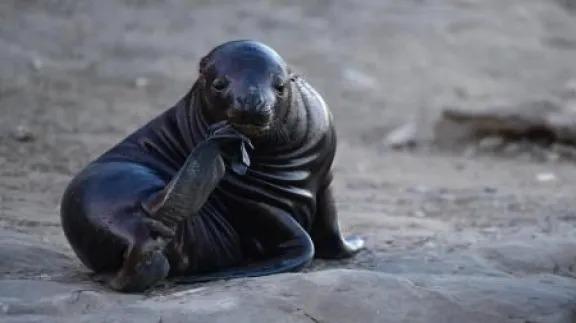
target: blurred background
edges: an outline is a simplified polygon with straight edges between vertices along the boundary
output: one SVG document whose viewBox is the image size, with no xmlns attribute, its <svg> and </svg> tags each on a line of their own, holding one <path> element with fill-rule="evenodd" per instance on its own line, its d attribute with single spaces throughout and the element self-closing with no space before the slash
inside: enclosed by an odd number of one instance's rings
<svg viewBox="0 0 576 323">
<path fill-rule="evenodd" d="M 271 46 L 322 94 L 334 113 L 339 139 L 335 181 L 339 211 L 347 232 L 366 236 L 369 250 L 352 260 L 339 263 L 315 263 L 313 270 L 333 265 L 391 272 L 442 272 L 493 273 L 493 269 L 469 260 L 468 255 L 490 256 L 507 273 L 549 272 L 572 277 L 576 268 L 574 147 L 576 128 L 576 3 L 571 0 L 306 0 L 217 1 L 201 0 L 2 0 L 0 4 L 0 221 L 7 255 L 19 250 L 32 256 L 36 252 L 55 255 L 42 262 L 42 269 L 25 259 L 4 262 L 3 274 L 24 277 L 59 275 L 83 269 L 72 254 L 59 228 L 59 199 L 70 178 L 88 162 L 179 100 L 195 82 L 198 60 L 217 44 L 233 39 L 256 39 Z M 426 257 L 437 259 L 438 264 L 431 267 Z"/>
</svg>

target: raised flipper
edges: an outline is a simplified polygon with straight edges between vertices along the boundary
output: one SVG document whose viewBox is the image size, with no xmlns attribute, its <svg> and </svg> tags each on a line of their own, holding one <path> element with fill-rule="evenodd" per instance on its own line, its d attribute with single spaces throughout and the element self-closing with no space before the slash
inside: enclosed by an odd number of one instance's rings
<svg viewBox="0 0 576 323">
<path fill-rule="evenodd" d="M 308 233 L 290 215 L 279 210 L 275 210 L 274 213 L 269 213 L 264 222 L 259 222 L 266 225 L 266 231 L 276 238 L 281 239 L 271 247 L 269 254 L 262 260 L 257 260 L 251 263 L 210 273 L 204 273 L 196 275 L 175 277 L 174 281 L 178 283 L 193 283 L 234 278 L 262 276 L 285 272 L 298 271 L 309 263 L 314 258 L 314 245 Z M 265 241 L 264 244 L 271 243 Z"/>
<path fill-rule="evenodd" d="M 331 188 L 329 184 L 318 192 L 317 199 L 317 211 L 311 232 L 311 236 L 315 246 L 317 258 L 332 259 L 337 259 L 350 257 L 364 248 L 364 240 L 358 237 L 343 239 L 338 222 L 337 213 Z"/>
<path fill-rule="evenodd" d="M 248 152 L 252 147 L 250 140 L 225 123 L 218 123 L 212 128 L 212 133 L 206 141 L 198 145 L 188 157 L 179 171 L 164 189 L 142 202 L 142 206 L 152 218 L 161 221 L 164 225 L 173 230 L 188 217 L 196 214 L 205 203 L 224 175 L 227 167 L 238 174 L 244 174 L 250 163 Z"/>
</svg>

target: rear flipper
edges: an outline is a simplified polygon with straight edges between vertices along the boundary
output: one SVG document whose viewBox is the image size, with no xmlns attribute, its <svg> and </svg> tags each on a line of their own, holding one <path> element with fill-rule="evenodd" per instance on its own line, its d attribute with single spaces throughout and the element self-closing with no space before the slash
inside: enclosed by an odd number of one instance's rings
<svg viewBox="0 0 576 323">
<path fill-rule="evenodd" d="M 125 254 L 125 261 L 121 270 L 116 273 L 104 272 L 106 273 L 96 273 L 91 277 L 94 281 L 106 284 L 113 289 L 122 292 L 132 293 L 144 291 L 167 277 L 170 269 L 169 263 L 163 253 L 155 247 L 133 247 L 128 248 Z"/>
<path fill-rule="evenodd" d="M 282 239 L 272 249 L 272 255 L 269 255 L 266 259 L 242 266 L 234 267 L 215 272 L 188 276 L 175 277 L 174 281 L 178 283 L 193 283 L 236 278 L 262 276 L 285 272 L 293 272 L 301 269 L 311 262 L 314 256 L 314 244 L 306 231 L 289 215 L 283 212 L 271 213 L 264 223 L 253 223 L 261 230 L 266 230 L 270 236 Z M 257 226 L 260 224 L 264 226 Z"/>
<path fill-rule="evenodd" d="M 163 250 L 165 243 L 161 238 L 156 240 L 148 239 L 143 243 L 139 243 L 128 247 L 121 270 L 108 280 L 107 283 L 113 289 L 124 292 L 141 292 L 153 286 L 158 282 L 166 278 L 168 275 L 170 268 L 167 258 L 163 255 Z"/>
</svg>

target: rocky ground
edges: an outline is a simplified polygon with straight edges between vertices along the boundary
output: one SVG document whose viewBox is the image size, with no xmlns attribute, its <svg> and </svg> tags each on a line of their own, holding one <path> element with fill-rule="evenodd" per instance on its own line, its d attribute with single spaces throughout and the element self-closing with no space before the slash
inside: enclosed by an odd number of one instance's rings
<svg viewBox="0 0 576 323">
<path fill-rule="evenodd" d="M 0 319 L 5 322 L 507 322 L 576 322 L 576 221 L 574 149 L 576 91 L 576 4 L 570 0 L 545 0 L 273 1 L 127 0 L 121 1 L 9 0 L 0 2 Z M 59 222 L 59 199 L 68 181 L 82 166 L 179 99 L 193 83 L 199 58 L 217 43 L 238 38 L 253 38 L 270 44 L 322 93 L 334 112 L 340 139 L 335 171 L 338 208 L 347 233 L 366 237 L 368 249 L 352 260 L 333 262 L 317 261 L 303 273 L 184 286 L 164 285 L 145 295 L 114 294 L 92 281 L 65 241 Z"/>
</svg>

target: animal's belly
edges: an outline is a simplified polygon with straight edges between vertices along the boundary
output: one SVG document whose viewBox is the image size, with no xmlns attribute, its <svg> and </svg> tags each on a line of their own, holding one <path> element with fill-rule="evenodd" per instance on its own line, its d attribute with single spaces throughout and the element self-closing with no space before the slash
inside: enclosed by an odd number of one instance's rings
<svg viewBox="0 0 576 323">
<path fill-rule="evenodd" d="M 180 225 L 176 233 L 176 237 L 167 248 L 167 255 L 172 268 L 172 272 L 177 274 L 207 272 L 231 266 L 239 263 L 244 259 L 243 244 L 240 232 L 228 220 L 219 210 L 208 204 L 197 214 L 192 216 L 186 221 Z"/>
<path fill-rule="evenodd" d="M 218 187 L 215 194 L 224 201 L 233 218 L 240 217 L 240 218 L 249 219 L 257 214 L 263 214 L 270 213 L 270 209 L 278 209 L 292 216 L 305 230 L 310 228 L 316 208 L 316 201 L 315 190 L 311 188 L 309 181 L 301 181 L 297 183 L 276 180 L 272 181 L 265 180 L 251 176 L 245 176 L 241 178 L 236 176 L 227 176 Z"/>
</svg>

